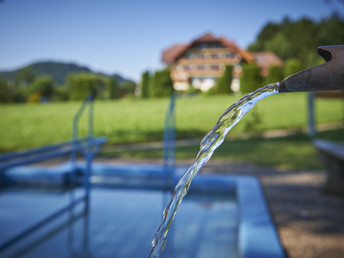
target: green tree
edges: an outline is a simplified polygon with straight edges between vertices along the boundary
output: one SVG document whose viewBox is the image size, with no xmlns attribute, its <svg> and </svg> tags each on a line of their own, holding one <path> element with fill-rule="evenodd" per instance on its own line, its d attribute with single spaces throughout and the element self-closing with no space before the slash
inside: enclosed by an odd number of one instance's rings
<svg viewBox="0 0 344 258">
<path fill-rule="evenodd" d="M 28 90 L 29 94 L 37 94 L 37 92 L 40 96 L 48 98 L 51 98 L 54 92 L 55 85 L 51 77 L 49 76 L 42 76 L 35 78 L 35 80 L 28 86 Z"/>
<path fill-rule="evenodd" d="M 169 68 L 165 68 L 165 69 L 158 71 L 155 72 L 150 81 L 149 86 L 149 90 L 150 94 L 148 94 L 152 97 L 164 97 L 169 96 L 172 94 L 173 90 L 173 83 L 170 77 L 170 70 Z"/>
<path fill-rule="evenodd" d="M 283 68 L 279 66 L 270 66 L 268 70 L 268 74 L 265 78 L 264 80 L 265 82 L 264 84 L 266 85 L 271 83 L 278 82 L 282 80 L 284 76 L 283 75 Z"/>
<path fill-rule="evenodd" d="M 22 86 L 27 86 L 34 81 L 34 77 L 35 78 L 33 70 L 31 66 L 29 66 L 24 68 L 23 68 L 16 72 L 16 78 L 17 84 L 21 85 Z"/>
<path fill-rule="evenodd" d="M 308 67 L 318 64 L 320 60 L 316 50 L 318 46 L 325 45 L 343 44 L 344 40 L 344 18 L 338 14 L 333 14 L 333 15 L 320 21 L 316 21 L 306 18 L 302 18 L 295 21 L 290 21 L 287 17 L 280 23 L 268 23 L 259 34 L 256 41 L 248 47 L 250 51 L 271 51 L 278 55 L 285 63 L 288 59 L 295 58 L 299 59 L 303 67 Z"/>
<path fill-rule="evenodd" d="M 243 74 L 242 78 L 241 79 L 240 86 L 241 92 L 246 93 L 250 93 L 263 86 L 263 81 L 262 77 L 260 73 L 260 68 L 258 65 L 254 64 L 243 64 L 242 68 Z"/>
<path fill-rule="evenodd" d="M 53 96 L 53 100 L 56 101 L 65 101 L 69 100 L 69 92 L 67 86 L 62 85 L 60 86 L 55 87 L 54 95 Z"/>
<path fill-rule="evenodd" d="M 119 87 L 119 89 L 118 93 L 119 97 L 123 98 L 124 97 L 133 96 L 135 94 L 136 84 L 135 82 L 131 81 L 126 81 L 122 83 L 121 87 Z"/>
<path fill-rule="evenodd" d="M 300 60 L 295 58 L 291 58 L 286 61 L 284 69 L 284 76 L 285 78 L 289 76 L 302 70 L 303 68 L 303 67 Z"/>
<path fill-rule="evenodd" d="M 4 103 L 9 102 L 11 102 L 13 98 L 13 93 L 11 89 L 9 87 L 6 81 L 0 78 L 0 102 Z"/>
<path fill-rule="evenodd" d="M 149 84 L 150 76 L 149 71 L 147 71 L 143 73 L 141 79 L 141 97 L 144 98 L 148 98 L 149 96 Z"/>
<path fill-rule="evenodd" d="M 319 46 L 326 45 L 330 45 L 343 44 L 344 42 L 344 18 L 342 17 L 337 13 L 333 13 L 328 19 L 323 19 L 317 26 L 317 41 Z"/>
<path fill-rule="evenodd" d="M 82 100 L 86 98 L 89 94 L 95 94 L 99 91 L 104 88 L 107 82 L 106 78 L 100 75 L 88 73 L 82 73 L 78 74 L 72 74 L 68 76 L 67 81 L 67 85 L 69 92 L 69 96 L 71 100 Z"/>
<path fill-rule="evenodd" d="M 216 93 L 221 94 L 228 94 L 233 93 L 230 86 L 231 86 L 232 81 L 233 77 L 232 70 L 233 69 L 232 66 L 227 65 L 225 68 L 223 75 L 218 79 L 216 86 Z"/>
<path fill-rule="evenodd" d="M 111 77 L 108 82 L 108 88 L 109 98 L 112 99 L 117 99 L 119 96 L 119 86 L 116 78 L 115 77 Z"/>
</svg>

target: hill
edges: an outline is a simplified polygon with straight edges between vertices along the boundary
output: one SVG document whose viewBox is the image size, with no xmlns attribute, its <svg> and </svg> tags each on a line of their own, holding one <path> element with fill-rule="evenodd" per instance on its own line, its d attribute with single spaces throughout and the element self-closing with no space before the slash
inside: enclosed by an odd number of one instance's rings
<svg viewBox="0 0 344 258">
<path fill-rule="evenodd" d="M 48 75 L 53 79 L 56 84 L 60 85 L 64 84 L 65 81 L 68 75 L 72 73 L 96 73 L 87 67 L 72 63 L 68 63 L 52 61 L 45 62 L 36 62 L 31 64 L 12 71 L 0 71 L 0 78 L 7 80 L 15 80 L 22 72 L 30 73 L 31 76 L 35 77 L 39 76 Z M 124 78 L 118 74 L 110 75 L 102 74 L 109 77 L 115 77 L 119 84 L 130 80 Z"/>
</svg>

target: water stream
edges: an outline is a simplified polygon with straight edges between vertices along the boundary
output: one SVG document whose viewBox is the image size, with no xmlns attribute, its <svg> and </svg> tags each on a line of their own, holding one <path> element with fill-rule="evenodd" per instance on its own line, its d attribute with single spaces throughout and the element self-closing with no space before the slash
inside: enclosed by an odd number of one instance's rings
<svg viewBox="0 0 344 258">
<path fill-rule="evenodd" d="M 255 104 L 266 97 L 273 95 L 279 92 L 279 83 L 273 83 L 259 89 L 245 96 L 235 103 L 230 106 L 220 117 L 215 125 L 205 136 L 201 142 L 199 151 L 194 163 L 192 164 L 178 182 L 176 186 L 171 200 L 163 212 L 163 220 L 152 242 L 152 248 L 149 257 L 161 257 L 166 242 L 167 234 L 176 213 L 177 209 L 183 198 L 188 192 L 191 182 L 201 168 L 212 156 L 216 148 L 220 146 L 225 139 L 227 134 L 242 118 Z"/>
</svg>

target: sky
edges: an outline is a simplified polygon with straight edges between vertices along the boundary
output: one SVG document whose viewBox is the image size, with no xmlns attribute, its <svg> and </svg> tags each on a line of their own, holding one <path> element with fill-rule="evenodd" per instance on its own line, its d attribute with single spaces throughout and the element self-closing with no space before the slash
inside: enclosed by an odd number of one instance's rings
<svg viewBox="0 0 344 258">
<path fill-rule="evenodd" d="M 335 11 L 344 14 L 344 5 L 343 0 L 208 0 L 168 0 L 24 0 L 0 0 L 0 70 L 13 70 L 37 61 L 59 61 L 79 64 L 88 67 L 96 72 L 103 72 L 109 74 L 117 73 L 132 80 L 139 81 L 142 73 L 147 70 L 153 71 L 165 67 L 161 60 L 162 51 L 176 43 L 187 43 L 207 32 L 211 32 L 216 36 L 223 36 L 236 42 L 239 47 L 246 48 L 255 41 L 260 31 L 267 22 L 280 22 L 286 17 L 295 20 L 306 17 L 316 20 L 328 17 Z"/>
</svg>

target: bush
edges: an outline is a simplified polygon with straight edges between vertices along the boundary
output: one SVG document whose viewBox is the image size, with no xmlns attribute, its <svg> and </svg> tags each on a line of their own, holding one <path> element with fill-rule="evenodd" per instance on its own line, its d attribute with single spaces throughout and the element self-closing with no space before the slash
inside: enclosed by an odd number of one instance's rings
<svg viewBox="0 0 344 258">
<path fill-rule="evenodd" d="M 232 66 L 229 66 L 227 65 L 223 74 L 217 81 L 216 86 L 216 93 L 221 94 L 228 94 L 233 93 L 232 88 L 231 90 L 231 85 L 233 77 L 232 72 Z"/>
<path fill-rule="evenodd" d="M 149 96 L 149 85 L 150 75 L 148 71 L 147 71 L 142 74 L 141 85 L 141 97 L 144 98 L 148 98 Z"/>
<path fill-rule="evenodd" d="M 69 93 L 69 96 L 71 100 L 82 100 L 86 98 L 89 94 L 95 94 L 99 91 L 105 87 L 107 81 L 105 77 L 95 74 L 83 74 L 79 73 L 81 74 L 72 74 L 68 76 L 67 81 L 67 85 Z"/>
<path fill-rule="evenodd" d="M 158 71 L 157 70 L 149 81 L 149 95 L 152 97 L 164 97 L 169 96 L 172 94 L 173 90 L 173 83 L 170 77 L 170 70 L 171 69 L 168 68 Z"/>
<path fill-rule="evenodd" d="M 284 72 L 284 76 L 285 78 L 289 76 L 302 70 L 303 69 L 301 61 L 297 59 L 293 58 L 292 59 L 288 59 L 285 64 Z"/>
<path fill-rule="evenodd" d="M 125 97 L 135 96 L 136 83 L 132 81 L 124 81 L 120 87 L 119 86 L 118 93 L 118 97 L 122 98 Z"/>
<path fill-rule="evenodd" d="M 268 75 L 266 77 L 264 81 L 265 81 L 265 85 L 272 83 L 279 82 L 283 79 L 283 71 L 282 67 L 276 66 L 270 66 L 268 71 Z"/>
<path fill-rule="evenodd" d="M 108 95 L 110 99 L 117 99 L 119 96 L 119 86 L 116 78 L 114 77 L 112 77 L 108 82 L 107 86 L 108 90 Z"/>
<path fill-rule="evenodd" d="M 14 91 L 13 101 L 16 102 L 26 102 L 28 97 L 28 91 L 26 87 L 25 88 L 20 86 L 16 86 L 15 90 Z"/>
<path fill-rule="evenodd" d="M 49 76 L 42 76 L 34 79 L 34 80 L 28 87 L 28 92 L 30 95 L 34 95 L 36 96 L 40 95 L 42 97 L 51 98 L 54 92 L 55 85 L 51 77 Z"/>
<path fill-rule="evenodd" d="M 40 102 L 42 96 L 40 92 L 32 92 L 34 93 L 30 93 L 28 96 L 27 101 L 30 103 L 36 103 Z"/>
<path fill-rule="evenodd" d="M 264 86 L 263 83 L 262 77 L 260 74 L 260 68 L 258 65 L 254 64 L 244 64 L 242 67 L 243 73 L 243 77 L 242 75 L 240 86 L 241 92 L 245 93 L 249 93 L 252 92 L 261 87 Z"/>
<path fill-rule="evenodd" d="M 56 101 L 65 101 L 69 100 L 69 92 L 66 86 L 58 86 L 55 88 L 55 92 L 52 99 Z"/>
<path fill-rule="evenodd" d="M 0 102 L 4 103 L 9 102 L 11 102 L 13 99 L 13 93 L 12 91 L 5 80 L 1 79 L 0 80 Z"/>
</svg>

